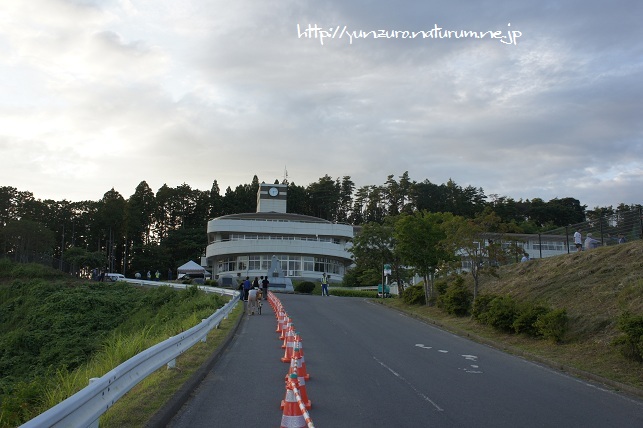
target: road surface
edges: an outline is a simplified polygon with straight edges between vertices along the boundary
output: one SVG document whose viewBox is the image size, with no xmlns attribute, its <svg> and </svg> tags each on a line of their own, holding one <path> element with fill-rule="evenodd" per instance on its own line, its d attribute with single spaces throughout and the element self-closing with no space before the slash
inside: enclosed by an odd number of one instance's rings
<svg viewBox="0 0 643 428">
<path fill-rule="evenodd" d="M 561 373 L 443 331 L 366 299 L 277 294 L 302 338 L 307 371 L 312 378 L 305 385 L 312 404 L 310 415 L 316 427 L 584 427 L 643 427 L 643 402 Z M 289 366 L 279 360 L 284 354 L 276 332 L 277 320 L 269 305 L 264 305 L 264 314 L 251 316 L 243 321 L 234 340 L 190 400 L 168 426 L 192 428 L 220 426 L 261 427 L 279 427 L 282 414 L 280 403 L 285 396 L 284 378 Z"/>
</svg>

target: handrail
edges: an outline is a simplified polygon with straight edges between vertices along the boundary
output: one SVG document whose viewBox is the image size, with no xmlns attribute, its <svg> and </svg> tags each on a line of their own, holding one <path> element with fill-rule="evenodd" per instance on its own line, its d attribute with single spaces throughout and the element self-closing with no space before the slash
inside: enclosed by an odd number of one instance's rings
<svg viewBox="0 0 643 428">
<path fill-rule="evenodd" d="M 203 291 L 231 295 L 232 299 L 208 318 L 190 329 L 153 346 L 132 357 L 101 377 L 92 379 L 89 385 L 70 397 L 31 420 L 21 426 L 25 428 L 58 427 L 97 427 L 100 416 L 104 413 L 119 399 L 145 378 L 164 365 L 173 365 L 176 358 L 198 342 L 205 340 L 210 330 L 218 327 L 222 320 L 227 318 L 230 313 L 239 301 L 240 293 L 236 291 L 203 286 L 199 286 Z M 174 288 L 185 288 L 189 285 L 127 279 L 127 282 L 143 285 L 168 285 Z"/>
</svg>

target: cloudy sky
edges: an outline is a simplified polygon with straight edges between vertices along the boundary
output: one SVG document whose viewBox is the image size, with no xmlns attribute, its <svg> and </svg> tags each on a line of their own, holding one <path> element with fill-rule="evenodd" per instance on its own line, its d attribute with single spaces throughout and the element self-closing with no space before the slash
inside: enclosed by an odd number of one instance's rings
<svg viewBox="0 0 643 428">
<path fill-rule="evenodd" d="M 39 199 L 97 200 L 113 187 L 127 199 L 143 179 L 155 191 L 165 183 L 172 188 L 183 183 L 207 191 L 215 178 L 223 189 L 250 182 L 254 174 L 267 183 L 282 178 L 286 167 L 290 181 L 305 186 L 326 174 L 334 177 L 351 176 L 357 186 L 385 183 L 387 175 L 408 172 L 412 180 L 441 184 L 452 178 L 458 185 L 482 187 L 487 195 L 496 194 L 521 199 L 575 197 L 588 207 L 643 203 L 643 4 L 640 0 L 469 0 L 435 1 L 333 0 L 325 2 L 300 0 L 31 0 L 0 3 L 0 184 L 32 192 Z M 385 30 L 398 38 L 357 37 L 372 30 Z M 461 31 L 485 33 L 484 38 L 462 37 Z M 422 37 L 443 35 L 450 29 L 452 38 Z"/>
</svg>

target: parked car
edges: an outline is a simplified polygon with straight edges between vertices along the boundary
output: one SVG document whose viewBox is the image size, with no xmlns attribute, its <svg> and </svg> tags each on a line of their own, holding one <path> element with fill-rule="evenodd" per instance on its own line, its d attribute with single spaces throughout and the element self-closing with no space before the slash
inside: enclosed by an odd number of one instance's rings
<svg viewBox="0 0 643 428">
<path fill-rule="evenodd" d="M 125 276 L 121 274 L 117 273 L 105 273 L 105 281 L 108 281 L 115 282 L 119 280 L 124 280 L 125 278 Z"/>
</svg>

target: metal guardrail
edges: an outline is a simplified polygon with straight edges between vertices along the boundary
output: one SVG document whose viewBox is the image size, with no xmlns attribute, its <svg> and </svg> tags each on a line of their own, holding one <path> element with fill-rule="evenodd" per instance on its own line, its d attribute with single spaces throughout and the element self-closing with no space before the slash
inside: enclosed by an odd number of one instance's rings
<svg viewBox="0 0 643 428">
<path fill-rule="evenodd" d="M 232 300 L 209 317 L 190 329 L 149 348 L 121 364 L 100 378 L 92 378 L 88 386 L 65 400 L 21 426 L 27 428 L 58 427 L 88 427 L 97 428 L 100 416 L 104 413 L 119 399 L 145 378 L 158 369 L 166 365 L 173 367 L 176 358 L 198 342 L 205 342 L 208 333 L 226 319 L 239 301 L 239 295 L 237 291 L 204 286 L 198 286 L 202 290 L 232 296 Z M 126 281 L 138 285 L 166 285 L 181 289 L 190 285 L 126 279 Z"/>
</svg>

